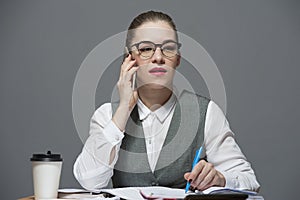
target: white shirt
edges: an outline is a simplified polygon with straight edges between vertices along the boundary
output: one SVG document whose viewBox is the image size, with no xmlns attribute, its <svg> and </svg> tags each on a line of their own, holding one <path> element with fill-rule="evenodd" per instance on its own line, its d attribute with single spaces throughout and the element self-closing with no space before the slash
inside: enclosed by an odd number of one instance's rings
<svg viewBox="0 0 300 200">
<path fill-rule="evenodd" d="M 148 159 L 152 171 L 153 173 L 161 150 L 167 134 L 168 130 L 175 108 L 175 95 L 172 95 L 168 101 L 161 107 L 153 112 L 146 106 L 142 102 L 139 98 L 137 104 L 138 106 L 139 118 L 142 122 L 143 129 L 145 137 L 146 148 Z"/>
<path fill-rule="evenodd" d="M 73 170 L 74 176 L 83 187 L 89 190 L 94 190 L 108 186 L 109 181 L 113 174 L 113 168 L 118 159 L 118 154 L 124 134 L 117 127 L 112 121 L 112 109 L 110 103 L 106 103 L 97 109 L 91 119 L 90 126 L 90 135 L 85 144 L 81 153 L 76 160 Z M 228 123 L 221 109 L 211 100 L 208 105 L 206 116 L 204 132 L 204 137 L 207 160 L 214 165 L 215 168 L 223 174 L 226 180 L 225 187 L 242 189 L 257 190 L 260 186 L 256 179 L 254 172 L 241 151 L 234 139 L 234 135 L 230 128 Z M 166 136 L 174 111 L 176 103 L 174 95 L 162 107 L 152 112 L 139 100 L 137 104 L 140 118 L 141 119 L 145 136 L 148 159 L 152 172 L 157 162 L 159 154 Z M 116 153 L 113 161 L 109 164 L 111 153 L 114 147 Z"/>
</svg>

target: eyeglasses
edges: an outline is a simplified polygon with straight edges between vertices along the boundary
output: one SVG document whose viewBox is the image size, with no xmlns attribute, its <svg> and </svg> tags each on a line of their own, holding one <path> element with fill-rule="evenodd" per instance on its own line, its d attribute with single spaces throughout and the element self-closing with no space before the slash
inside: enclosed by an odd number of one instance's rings
<svg viewBox="0 0 300 200">
<path fill-rule="evenodd" d="M 140 56 L 144 59 L 148 59 L 152 57 L 154 54 L 158 46 L 165 57 L 171 58 L 179 54 L 179 48 L 181 47 L 181 43 L 176 42 L 172 40 L 168 40 L 166 41 L 165 41 L 161 44 L 156 44 L 150 41 L 143 41 L 136 43 L 131 46 L 131 48 L 132 50 L 132 47 L 136 47 L 138 51 Z"/>
</svg>

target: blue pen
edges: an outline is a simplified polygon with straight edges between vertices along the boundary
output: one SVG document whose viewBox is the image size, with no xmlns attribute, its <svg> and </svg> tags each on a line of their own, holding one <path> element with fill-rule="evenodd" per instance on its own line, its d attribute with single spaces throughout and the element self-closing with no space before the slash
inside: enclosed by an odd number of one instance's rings
<svg viewBox="0 0 300 200">
<path fill-rule="evenodd" d="M 198 162 L 199 162 L 202 151 L 202 145 L 199 149 L 199 150 L 196 151 L 196 154 L 193 161 L 192 166 L 192 171 Z M 187 182 L 185 190 L 185 194 L 186 193 L 189 191 L 190 186 L 190 182 Z"/>
</svg>

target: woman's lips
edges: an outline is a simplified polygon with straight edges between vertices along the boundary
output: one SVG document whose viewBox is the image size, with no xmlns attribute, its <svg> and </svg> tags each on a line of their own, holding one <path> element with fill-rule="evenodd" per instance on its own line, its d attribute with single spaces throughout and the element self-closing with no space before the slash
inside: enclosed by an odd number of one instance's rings
<svg viewBox="0 0 300 200">
<path fill-rule="evenodd" d="M 150 70 L 149 71 L 150 74 L 157 75 L 162 75 L 166 73 L 168 71 L 165 69 L 160 67 L 156 67 L 154 68 L 153 68 Z"/>
</svg>

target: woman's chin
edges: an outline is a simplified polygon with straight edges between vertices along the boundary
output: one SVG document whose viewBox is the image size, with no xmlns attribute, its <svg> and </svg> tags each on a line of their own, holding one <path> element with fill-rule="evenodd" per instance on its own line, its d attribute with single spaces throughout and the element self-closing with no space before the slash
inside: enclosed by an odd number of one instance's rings
<svg viewBox="0 0 300 200">
<path fill-rule="evenodd" d="M 172 84 L 160 83 L 147 83 L 149 84 L 145 84 L 140 87 L 141 89 L 143 88 L 148 89 L 159 90 L 169 88 L 171 91 L 172 89 Z"/>
</svg>

